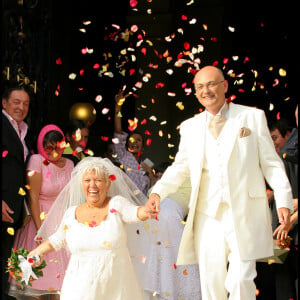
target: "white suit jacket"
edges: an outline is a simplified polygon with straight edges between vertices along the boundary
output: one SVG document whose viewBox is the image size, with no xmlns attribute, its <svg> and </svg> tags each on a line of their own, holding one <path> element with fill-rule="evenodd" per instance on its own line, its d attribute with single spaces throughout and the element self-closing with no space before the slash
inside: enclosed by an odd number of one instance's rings
<svg viewBox="0 0 300 300">
<path fill-rule="evenodd" d="M 274 191 L 274 196 L 276 200 L 277 208 L 286 207 L 293 211 L 293 206 L 291 188 L 282 162 L 276 151 L 268 129 L 265 115 L 262 110 L 250 107 L 229 103 L 229 117 L 227 121 L 231 127 L 232 134 L 229 138 L 224 148 L 227 167 L 230 196 L 230 201 L 241 258 L 245 260 L 256 259 L 273 255 L 273 242 L 271 222 L 266 192 L 265 178 Z M 172 165 L 167 169 L 162 177 L 154 186 L 152 192 L 160 195 L 161 199 L 176 191 L 178 187 L 182 184 L 186 177 L 190 177 L 192 190 L 189 202 L 189 212 L 179 249 L 177 264 L 192 264 L 197 263 L 194 247 L 193 225 L 196 214 L 196 209 L 198 198 L 203 163 L 205 128 L 205 113 L 201 113 L 181 123 L 180 131 L 181 138 L 178 151 Z M 242 128 L 250 129 L 250 135 L 243 137 L 238 137 Z"/>
</svg>

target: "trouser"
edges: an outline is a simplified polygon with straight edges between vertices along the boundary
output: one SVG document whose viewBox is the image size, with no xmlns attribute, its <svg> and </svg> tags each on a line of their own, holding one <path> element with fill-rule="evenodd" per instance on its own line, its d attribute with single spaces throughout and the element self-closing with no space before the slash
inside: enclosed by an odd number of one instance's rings
<svg viewBox="0 0 300 300">
<path fill-rule="evenodd" d="M 202 300 L 223 300 L 227 299 L 234 300 L 252 300 L 256 298 L 256 288 L 254 282 L 256 275 L 256 264 L 255 260 L 251 260 L 247 261 L 241 260 L 238 247 L 233 223 L 233 219 L 231 209 L 225 204 L 221 204 L 218 210 L 216 218 L 212 218 L 197 211 L 194 222 L 194 234 L 196 255 L 198 259 L 201 282 Z"/>
</svg>

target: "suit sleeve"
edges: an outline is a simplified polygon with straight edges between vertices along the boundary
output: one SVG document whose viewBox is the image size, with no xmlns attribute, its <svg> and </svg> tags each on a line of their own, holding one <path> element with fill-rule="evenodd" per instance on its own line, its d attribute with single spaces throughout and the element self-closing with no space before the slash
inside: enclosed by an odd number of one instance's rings
<svg viewBox="0 0 300 300">
<path fill-rule="evenodd" d="M 274 191 L 274 196 L 276 203 L 277 209 L 284 207 L 289 208 L 293 213 L 293 207 L 291 187 L 285 171 L 284 165 L 282 161 L 276 151 L 268 129 L 266 118 L 264 112 L 260 110 L 257 110 L 257 115 L 259 119 L 257 123 L 258 124 L 258 131 L 259 155 L 261 168 L 264 175 L 268 183 Z"/>
</svg>

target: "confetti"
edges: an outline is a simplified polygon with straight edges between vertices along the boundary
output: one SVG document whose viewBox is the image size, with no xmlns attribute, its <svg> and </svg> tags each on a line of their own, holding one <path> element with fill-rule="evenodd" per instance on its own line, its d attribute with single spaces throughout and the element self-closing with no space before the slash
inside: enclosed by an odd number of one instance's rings
<svg viewBox="0 0 300 300">
<path fill-rule="evenodd" d="M 20 187 L 18 193 L 19 195 L 24 196 L 26 195 L 26 193 L 22 187 Z"/>
<path fill-rule="evenodd" d="M 45 212 L 41 212 L 40 215 L 40 220 L 44 220 L 46 217 L 46 213 Z"/>
<path fill-rule="evenodd" d="M 8 234 L 13 236 L 15 233 L 14 228 L 10 227 L 9 228 L 8 226 L 7 231 Z"/>
</svg>

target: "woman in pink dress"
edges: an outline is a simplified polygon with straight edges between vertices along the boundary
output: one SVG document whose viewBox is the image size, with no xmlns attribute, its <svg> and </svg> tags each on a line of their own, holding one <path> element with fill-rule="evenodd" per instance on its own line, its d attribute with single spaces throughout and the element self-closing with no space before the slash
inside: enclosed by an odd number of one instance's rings
<svg viewBox="0 0 300 300">
<path fill-rule="evenodd" d="M 60 128 L 51 124 L 44 127 L 39 134 L 37 144 L 38 154 L 33 154 L 30 158 L 27 167 L 27 181 L 30 187 L 29 193 L 31 216 L 30 222 L 19 230 L 16 234 L 14 246 L 16 248 L 23 247 L 29 251 L 36 248 L 37 244 L 34 240 L 35 236 L 43 221 L 59 193 L 69 181 L 74 166 L 72 161 L 61 156 L 65 146 L 64 135 Z M 20 299 L 25 295 L 41 296 L 40 299 L 44 297 L 40 295 L 52 294 L 51 299 L 58 299 L 57 295 L 61 288 L 68 262 L 68 259 L 65 250 L 60 251 L 46 255 L 45 258 L 47 265 L 43 270 L 43 276 L 36 281 L 32 282 L 32 287 L 28 287 L 22 290 L 17 286 L 15 281 L 11 280 L 10 295 Z"/>
</svg>

